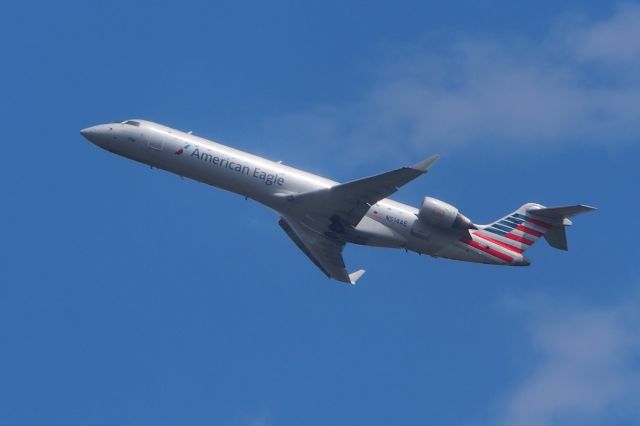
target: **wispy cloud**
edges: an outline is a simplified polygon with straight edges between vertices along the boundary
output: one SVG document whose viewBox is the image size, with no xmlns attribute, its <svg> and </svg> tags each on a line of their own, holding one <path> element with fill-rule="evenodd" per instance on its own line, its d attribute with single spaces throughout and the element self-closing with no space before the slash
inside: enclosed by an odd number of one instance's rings
<svg viewBox="0 0 640 426">
<path fill-rule="evenodd" d="M 640 417 L 640 299 L 636 297 L 631 301 L 607 307 L 570 307 L 547 300 L 520 301 L 515 304 L 517 310 L 526 314 L 532 342 L 532 350 L 539 359 L 538 365 L 531 369 L 531 373 L 517 386 L 506 400 L 502 416 L 498 424 L 513 426 L 543 426 L 573 424 L 616 424 Z"/>
<path fill-rule="evenodd" d="M 312 155 L 338 151 L 351 161 L 363 156 L 369 160 L 391 155 L 404 149 L 410 155 L 436 149 L 445 151 L 480 144 L 484 147 L 503 150 L 528 148 L 551 149 L 559 145 L 638 143 L 640 136 L 640 5 L 624 4 L 612 16 L 600 21 L 561 16 L 548 34 L 539 41 L 520 37 L 478 40 L 462 39 L 438 46 L 425 42 L 413 48 L 402 47 L 406 54 L 380 66 L 372 84 L 359 98 L 343 104 L 316 106 L 304 111 L 273 118 L 267 122 L 267 132 L 276 140 L 299 144 Z"/>
<path fill-rule="evenodd" d="M 252 411 L 248 411 L 242 414 L 232 422 L 228 424 L 232 425 L 253 426 L 269 426 L 273 424 L 271 418 L 270 411 L 265 407 L 260 408 L 262 409 Z"/>
</svg>

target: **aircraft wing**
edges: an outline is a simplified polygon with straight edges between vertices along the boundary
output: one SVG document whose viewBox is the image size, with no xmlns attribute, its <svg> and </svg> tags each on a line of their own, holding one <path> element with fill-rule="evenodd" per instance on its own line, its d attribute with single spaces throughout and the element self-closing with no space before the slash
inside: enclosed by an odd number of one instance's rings
<svg viewBox="0 0 640 426">
<path fill-rule="evenodd" d="M 405 167 L 377 175 L 333 186 L 329 188 L 288 196 L 287 200 L 291 203 L 290 208 L 291 216 L 279 219 L 279 224 L 296 244 L 327 276 L 336 280 L 353 284 L 365 271 L 361 270 L 348 274 L 342 256 L 342 252 L 347 240 L 346 234 L 359 223 L 372 205 L 396 192 L 398 188 L 425 173 L 440 157 L 435 155 L 409 167 Z"/>
<path fill-rule="evenodd" d="M 299 213 L 303 213 L 315 218 L 324 218 L 328 220 L 327 225 L 333 224 L 339 227 L 345 225 L 353 227 L 357 225 L 372 205 L 394 193 L 403 185 L 423 174 L 440 158 L 437 154 L 409 167 L 403 167 L 399 169 L 333 186 L 329 188 L 299 194 L 289 198 Z"/>
<path fill-rule="evenodd" d="M 366 272 L 362 269 L 350 274 L 346 271 L 342 253 L 345 243 L 315 232 L 309 229 L 304 225 L 292 220 L 281 217 L 278 223 L 294 242 L 324 274 L 333 279 L 347 283 L 354 284 Z"/>
</svg>

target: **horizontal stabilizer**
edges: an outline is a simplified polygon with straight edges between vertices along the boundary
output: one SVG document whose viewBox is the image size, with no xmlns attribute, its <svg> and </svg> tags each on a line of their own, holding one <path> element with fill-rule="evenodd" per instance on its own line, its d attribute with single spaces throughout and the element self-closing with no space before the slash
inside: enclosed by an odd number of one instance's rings
<svg viewBox="0 0 640 426">
<path fill-rule="evenodd" d="M 581 214 L 596 210 L 596 208 L 584 205 L 575 205 L 573 206 L 569 206 L 546 208 L 536 209 L 532 209 L 528 210 L 528 212 L 535 215 L 554 219 L 567 218 L 575 216 Z"/>
<path fill-rule="evenodd" d="M 527 213 L 543 218 L 550 219 L 553 226 L 543 235 L 549 245 L 555 248 L 566 251 L 568 250 L 568 245 L 566 233 L 566 226 L 573 224 L 568 218 L 581 214 L 596 210 L 596 208 L 584 205 L 575 205 L 571 206 L 555 207 L 550 208 L 530 209 Z"/>
</svg>

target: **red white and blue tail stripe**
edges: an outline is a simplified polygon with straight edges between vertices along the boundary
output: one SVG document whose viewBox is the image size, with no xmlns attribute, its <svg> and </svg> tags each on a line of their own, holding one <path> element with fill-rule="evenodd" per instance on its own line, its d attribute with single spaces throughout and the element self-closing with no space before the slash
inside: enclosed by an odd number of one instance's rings
<svg viewBox="0 0 640 426">
<path fill-rule="evenodd" d="M 460 242 L 481 252 L 490 260 L 494 260 L 498 263 L 513 264 L 529 264 L 522 254 L 551 228 L 553 224 L 539 217 L 534 217 L 527 211 L 543 207 L 537 204 L 527 203 L 514 212 L 489 225 L 479 225 L 477 230 L 472 230 L 469 235 L 461 238 Z"/>
</svg>

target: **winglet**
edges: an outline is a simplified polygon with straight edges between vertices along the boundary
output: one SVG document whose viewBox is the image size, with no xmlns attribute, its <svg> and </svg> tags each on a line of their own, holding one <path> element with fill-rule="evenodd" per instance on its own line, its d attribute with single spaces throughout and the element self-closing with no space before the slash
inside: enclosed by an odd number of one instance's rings
<svg viewBox="0 0 640 426">
<path fill-rule="evenodd" d="M 365 270 L 363 269 L 361 269 L 349 274 L 350 283 L 354 285 L 355 285 L 357 281 L 365 272 Z"/>
<path fill-rule="evenodd" d="M 410 168 L 423 172 L 425 172 L 437 162 L 440 158 L 440 156 L 436 154 L 411 166 Z"/>
</svg>

